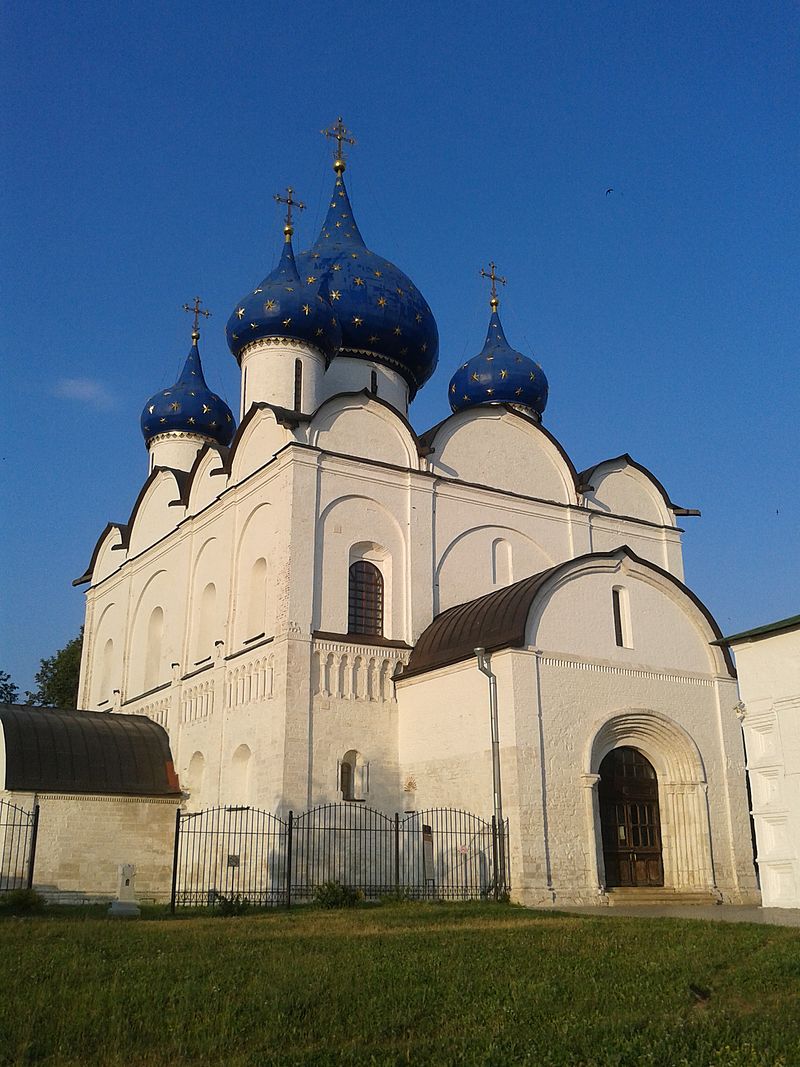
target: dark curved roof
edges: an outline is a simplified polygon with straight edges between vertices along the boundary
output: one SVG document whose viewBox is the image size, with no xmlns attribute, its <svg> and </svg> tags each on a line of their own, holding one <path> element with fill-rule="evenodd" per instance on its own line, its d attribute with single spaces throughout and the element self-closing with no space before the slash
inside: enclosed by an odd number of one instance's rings
<svg viewBox="0 0 800 1067">
<path fill-rule="evenodd" d="M 488 652 L 506 648 L 524 646 L 528 615 L 538 593 L 546 581 L 559 572 L 593 559 L 609 559 L 623 555 L 652 570 L 678 587 L 702 613 L 716 637 L 721 638 L 721 632 L 714 618 L 697 596 L 673 575 L 637 554 L 626 545 L 606 552 L 588 553 L 563 562 L 546 570 L 476 599 L 453 607 L 437 615 L 421 635 L 412 652 L 407 665 L 398 678 L 406 678 L 472 658 L 476 647 L 483 647 Z M 722 651 L 729 674 L 736 676 L 729 650 L 723 646 Z"/>
<path fill-rule="evenodd" d="M 0 705 L 0 724 L 5 742 L 6 774 L 5 789 L 21 791 L 114 794 L 146 796 L 180 796 L 180 788 L 173 764 L 167 733 L 161 726 L 144 716 L 128 715 L 14 705 Z"/>
</svg>

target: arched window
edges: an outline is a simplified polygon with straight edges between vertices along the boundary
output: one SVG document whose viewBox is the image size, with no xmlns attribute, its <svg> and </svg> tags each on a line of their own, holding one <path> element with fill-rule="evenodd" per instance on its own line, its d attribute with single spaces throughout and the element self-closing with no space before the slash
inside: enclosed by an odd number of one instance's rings
<svg viewBox="0 0 800 1067">
<path fill-rule="evenodd" d="M 266 598 L 267 592 L 267 562 L 262 556 L 252 565 L 248 594 L 246 631 L 244 641 L 251 640 L 265 633 Z"/>
<path fill-rule="evenodd" d="M 348 750 L 339 762 L 339 787 L 343 801 L 363 800 L 363 794 L 369 792 L 369 764 L 357 750 Z"/>
<path fill-rule="evenodd" d="M 494 586 L 505 586 L 513 582 L 512 569 L 511 543 L 499 537 L 492 542 L 492 578 Z"/>
<path fill-rule="evenodd" d="M 349 567 L 348 633 L 366 635 L 383 636 L 383 579 L 381 573 L 375 565 L 365 560 L 358 560 Z"/>
<path fill-rule="evenodd" d="M 231 763 L 230 786 L 230 794 L 235 804 L 247 806 L 251 804 L 252 784 L 251 751 L 249 747 L 243 744 L 237 747 L 233 755 Z"/>
<path fill-rule="evenodd" d="M 206 762 L 203 754 L 199 751 L 195 751 L 190 760 L 187 771 L 187 788 L 194 807 L 198 807 L 204 779 Z"/>
<path fill-rule="evenodd" d="M 296 359 L 294 366 L 294 408 L 297 412 L 302 410 L 302 389 L 303 367 L 301 359 Z"/>
<path fill-rule="evenodd" d="M 615 636 L 615 642 L 618 647 L 633 648 L 630 614 L 630 609 L 627 589 L 616 585 L 612 590 L 612 607 Z"/>
<path fill-rule="evenodd" d="M 216 589 L 214 583 L 208 583 L 203 589 L 198 606 L 197 633 L 195 652 L 196 662 L 201 662 L 210 656 L 213 650 L 214 629 L 216 606 Z"/>
<path fill-rule="evenodd" d="M 111 681 L 113 662 L 113 640 L 108 638 L 103 648 L 101 677 L 99 691 L 98 695 L 101 700 L 106 701 L 111 697 Z"/>
<path fill-rule="evenodd" d="M 152 611 L 148 621 L 143 691 L 148 691 L 156 687 L 161 679 L 163 630 L 164 624 L 164 613 L 161 607 L 157 606 Z"/>
</svg>

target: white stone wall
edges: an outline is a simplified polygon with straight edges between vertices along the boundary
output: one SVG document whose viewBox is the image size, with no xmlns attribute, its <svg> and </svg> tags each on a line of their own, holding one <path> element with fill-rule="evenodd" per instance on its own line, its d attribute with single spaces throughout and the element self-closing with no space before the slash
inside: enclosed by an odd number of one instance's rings
<svg viewBox="0 0 800 1067">
<path fill-rule="evenodd" d="M 750 642 L 733 643 L 743 704 L 742 713 L 763 904 L 768 907 L 800 907 L 800 630 L 766 635 Z"/>
<path fill-rule="evenodd" d="M 526 902 L 593 902 L 603 897 L 604 877 L 597 794 L 599 764 L 608 750 L 625 744 L 637 748 L 651 761 L 658 775 L 666 888 L 683 892 L 703 892 L 731 902 L 758 901 L 747 814 L 743 751 L 735 710 L 737 692 L 719 651 L 711 647 L 712 629 L 684 594 L 674 593 L 667 581 L 632 565 L 623 576 L 631 591 L 631 613 L 636 622 L 632 649 L 615 646 L 610 591 L 620 580 L 620 570 L 603 561 L 603 571 L 588 563 L 577 569 L 571 581 L 553 582 L 532 610 L 528 627 L 537 648 L 505 651 L 492 656 L 498 687 L 504 813 L 510 819 L 512 878 L 515 893 Z M 450 804 L 490 817 L 492 810 L 492 780 L 487 682 L 473 660 L 398 683 L 400 770 L 403 781 L 415 780 L 417 808 Z M 660 612 L 652 602 L 655 596 L 664 601 Z"/>
<path fill-rule="evenodd" d="M 135 889 L 138 900 L 166 901 L 170 898 L 177 799 L 54 793 L 42 793 L 37 795 L 6 793 L 6 799 L 30 809 L 36 801 L 40 810 L 34 873 L 34 888 L 49 895 L 72 894 L 87 898 L 112 899 L 118 895 L 118 864 L 135 864 Z"/>
</svg>

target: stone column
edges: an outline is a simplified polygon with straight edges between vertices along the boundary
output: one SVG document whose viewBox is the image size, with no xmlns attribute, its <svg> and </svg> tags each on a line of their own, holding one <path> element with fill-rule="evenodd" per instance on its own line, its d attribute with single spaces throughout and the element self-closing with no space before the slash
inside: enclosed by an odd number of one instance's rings
<svg viewBox="0 0 800 1067">
<path fill-rule="evenodd" d="M 584 805 L 586 820 L 586 829 L 588 846 L 587 850 L 590 888 L 599 895 L 605 894 L 604 878 L 600 874 L 604 869 L 602 855 L 602 837 L 599 804 L 599 788 L 600 774 L 587 773 L 580 776 L 584 792 Z"/>
</svg>

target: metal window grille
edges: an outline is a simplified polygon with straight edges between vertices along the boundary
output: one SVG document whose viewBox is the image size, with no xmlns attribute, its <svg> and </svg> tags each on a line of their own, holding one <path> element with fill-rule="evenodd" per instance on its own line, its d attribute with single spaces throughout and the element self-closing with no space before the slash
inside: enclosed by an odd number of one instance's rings
<svg viewBox="0 0 800 1067">
<path fill-rule="evenodd" d="M 349 573 L 348 630 L 349 634 L 357 634 L 383 636 L 383 578 L 377 567 L 369 562 L 360 559 L 351 565 Z"/>
</svg>

